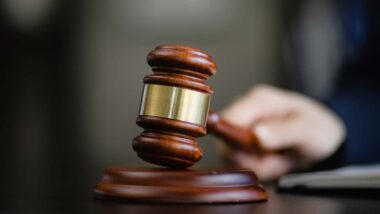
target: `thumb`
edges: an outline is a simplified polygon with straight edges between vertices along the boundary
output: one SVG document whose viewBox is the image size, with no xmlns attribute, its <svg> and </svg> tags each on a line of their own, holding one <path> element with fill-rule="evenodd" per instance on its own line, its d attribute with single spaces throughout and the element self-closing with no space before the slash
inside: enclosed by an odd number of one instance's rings
<svg viewBox="0 0 380 214">
<path fill-rule="evenodd" d="M 302 142 L 303 136 L 302 129 L 304 125 L 302 123 L 297 117 L 287 117 L 285 118 L 280 118 L 262 121 L 258 123 L 253 127 L 253 131 L 259 141 L 260 145 L 263 149 L 272 151 L 275 150 L 280 150 L 285 149 L 296 146 L 298 143 Z"/>
</svg>

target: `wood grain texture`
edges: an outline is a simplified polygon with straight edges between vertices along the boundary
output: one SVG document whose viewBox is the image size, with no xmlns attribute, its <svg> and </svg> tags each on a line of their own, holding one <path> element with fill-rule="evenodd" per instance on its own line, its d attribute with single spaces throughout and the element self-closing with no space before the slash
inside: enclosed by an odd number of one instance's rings
<svg viewBox="0 0 380 214">
<path fill-rule="evenodd" d="M 191 166 L 195 162 L 199 161 L 202 157 L 202 152 L 200 147 L 196 142 L 194 138 L 189 136 L 171 132 L 156 131 L 150 130 L 146 130 L 133 140 L 133 148 L 137 153 L 140 158 L 148 162 L 173 168 L 185 168 Z"/>
<path fill-rule="evenodd" d="M 172 203 L 235 203 L 264 201 L 268 199 L 267 193 L 259 183 L 254 172 L 247 169 L 228 169 L 206 170 L 199 170 L 195 171 L 189 170 L 151 169 L 128 168 L 118 167 L 113 167 L 105 170 L 102 179 L 97 185 L 94 192 L 96 198 L 108 200 L 118 200 L 130 202 L 135 202 Z"/>
</svg>

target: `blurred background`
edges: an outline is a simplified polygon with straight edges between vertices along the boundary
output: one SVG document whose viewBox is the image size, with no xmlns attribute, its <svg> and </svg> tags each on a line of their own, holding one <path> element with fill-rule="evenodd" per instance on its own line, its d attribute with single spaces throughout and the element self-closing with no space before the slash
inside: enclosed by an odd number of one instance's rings
<svg viewBox="0 0 380 214">
<path fill-rule="evenodd" d="M 218 72 L 209 82 L 214 88 L 212 99 L 212 109 L 222 110 L 238 96 L 259 83 L 265 83 L 298 90 L 314 97 L 326 96 L 335 69 L 339 64 L 339 32 L 333 22 L 334 15 L 330 1 L 322 0 L 292 1 L 268 0 L 189 0 L 185 1 L 169 0 L 138 0 L 134 1 L 120 0 L 101 1 L 15 0 L 2 0 L 1 5 L 0 33 L 1 107 L 1 131 L 0 166 L 2 166 L 0 190 L 10 197 L 0 202 L 7 206 L 17 206 L 10 196 L 35 197 L 58 197 L 65 195 L 76 198 L 89 194 L 105 167 L 110 165 L 149 166 L 137 157 L 131 146 L 131 140 L 142 131 L 135 123 L 140 103 L 144 76 L 152 73 L 146 62 L 146 54 L 159 44 L 181 44 L 193 46 L 210 53 L 218 65 Z M 207 136 L 198 140 L 204 151 L 204 158 L 196 167 L 207 167 L 222 166 L 213 137 Z M 311 40 L 315 41 L 300 57 L 302 63 L 295 64 L 291 55 L 294 42 L 305 43 Z M 310 84 L 300 85 L 293 81 L 288 81 L 293 74 Z M 306 76 L 297 76 L 297 69 L 307 69 Z M 302 37 L 292 36 L 297 29 L 301 29 Z"/>
</svg>

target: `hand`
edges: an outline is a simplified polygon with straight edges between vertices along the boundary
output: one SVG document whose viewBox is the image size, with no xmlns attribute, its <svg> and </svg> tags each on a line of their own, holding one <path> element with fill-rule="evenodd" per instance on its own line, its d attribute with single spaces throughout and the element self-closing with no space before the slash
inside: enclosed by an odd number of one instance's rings
<svg viewBox="0 0 380 214">
<path fill-rule="evenodd" d="M 247 94 L 239 99 L 228 108 L 222 112 L 222 117 L 227 121 L 237 126 L 251 129 L 257 137 L 261 147 L 269 152 L 261 154 L 248 153 L 230 150 L 226 153 L 229 159 L 241 167 L 250 168 L 254 170 L 262 180 L 268 180 L 275 179 L 284 174 L 296 169 L 305 168 L 316 162 L 325 159 L 335 152 L 343 141 L 345 134 L 345 128 L 341 120 L 331 111 L 320 103 L 300 94 L 269 86 L 262 85 L 254 88 Z"/>
</svg>

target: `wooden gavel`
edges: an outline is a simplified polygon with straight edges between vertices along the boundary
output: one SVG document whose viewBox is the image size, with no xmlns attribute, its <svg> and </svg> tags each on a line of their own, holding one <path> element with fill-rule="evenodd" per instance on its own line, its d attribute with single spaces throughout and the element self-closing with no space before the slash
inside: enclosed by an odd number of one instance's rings
<svg viewBox="0 0 380 214">
<path fill-rule="evenodd" d="M 170 45 L 162 45 L 157 47 L 148 54 L 147 60 L 154 73 L 144 77 L 144 90 L 139 115 L 136 122 L 140 127 L 144 128 L 143 132 L 133 140 L 133 148 L 137 153 L 139 157 L 148 162 L 172 168 L 185 168 L 190 166 L 201 159 L 202 155 L 201 149 L 194 138 L 203 136 L 208 132 L 212 133 L 224 140 L 229 145 L 234 148 L 245 150 L 259 149 L 258 143 L 252 131 L 240 128 L 226 122 L 216 112 L 209 112 L 210 97 L 213 92 L 212 88 L 205 82 L 209 77 L 216 73 L 216 65 L 210 55 L 198 49 L 186 46 Z"/>
</svg>

